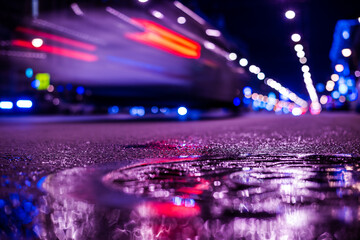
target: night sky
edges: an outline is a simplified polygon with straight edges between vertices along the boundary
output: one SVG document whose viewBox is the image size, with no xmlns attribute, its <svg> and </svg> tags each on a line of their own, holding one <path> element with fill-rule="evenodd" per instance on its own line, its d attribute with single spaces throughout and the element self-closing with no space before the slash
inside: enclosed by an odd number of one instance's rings
<svg viewBox="0 0 360 240">
<path fill-rule="evenodd" d="M 329 56 L 334 31 L 337 20 L 344 19 L 354 19 L 360 17 L 360 1 L 352 0 L 232 0 L 217 1 L 213 0 L 182 0 L 184 4 L 205 18 L 241 47 L 241 41 L 246 45 L 246 54 L 250 63 L 259 66 L 266 76 L 273 78 L 300 95 L 308 99 L 308 97 L 303 80 L 300 63 L 293 48 L 294 44 L 290 38 L 291 34 L 298 33 L 302 36 L 302 42 L 314 84 L 320 82 L 324 83 L 328 80 L 332 72 Z M 294 10 L 297 14 L 294 20 L 287 20 L 283 14 L 289 9 Z M 262 86 L 263 90 L 270 90 L 267 86 Z"/>
</svg>

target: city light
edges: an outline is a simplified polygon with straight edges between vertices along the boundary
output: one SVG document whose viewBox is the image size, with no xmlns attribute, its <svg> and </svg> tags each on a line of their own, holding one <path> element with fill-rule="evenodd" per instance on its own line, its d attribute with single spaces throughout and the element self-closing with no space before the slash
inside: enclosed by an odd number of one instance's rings
<svg viewBox="0 0 360 240">
<path fill-rule="evenodd" d="M 344 70 L 344 66 L 342 64 L 339 64 L 335 65 L 335 70 L 338 72 L 342 72 Z"/>
<path fill-rule="evenodd" d="M 203 19 L 188 8 L 181 3 L 177 1 L 175 1 L 174 4 L 177 8 L 181 10 L 188 15 L 197 22 L 202 25 L 204 25 L 206 23 L 204 19 Z"/>
<path fill-rule="evenodd" d="M 322 95 L 320 99 L 320 103 L 324 105 L 328 102 L 328 97 L 326 95 Z"/>
<path fill-rule="evenodd" d="M 26 77 L 31 78 L 32 78 L 33 74 L 33 69 L 31 68 L 27 68 L 25 71 L 25 73 Z"/>
<path fill-rule="evenodd" d="M 261 72 L 257 74 L 257 78 L 260 80 L 264 80 L 265 76 L 265 74 Z"/>
<path fill-rule="evenodd" d="M 219 30 L 213 29 L 206 29 L 206 34 L 209 36 L 217 37 L 221 36 L 221 32 Z"/>
<path fill-rule="evenodd" d="M 260 73 L 261 69 L 260 71 L 260 68 L 254 65 L 250 65 L 249 67 L 249 71 L 254 74 L 256 74 Z"/>
<path fill-rule="evenodd" d="M 337 91 L 333 91 L 331 95 L 334 99 L 338 99 L 340 97 L 340 93 Z"/>
<path fill-rule="evenodd" d="M 345 84 L 340 84 L 339 87 L 339 92 L 342 94 L 346 94 L 348 91 L 348 86 Z"/>
<path fill-rule="evenodd" d="M 326 86 L 326 90 L 330 92 L 334 90 L 334 86 L 330 85 L 327 84 Z"/>
<path fill-rule="evenodd" d="M 160 12 L 156 10 L 154 10 L 151 12 L 153 16 L 159 19 L 163 19 L 164 17 L 164 15 Z"/>
<path fill-rule="evenodd" d="M 85 93 L 85 88 L 81 86 L 78 86 L 76 89 L 77 94 L 82 95 Z M 49 88 L 48 89 L 49 91 Z"/>
<path fill-rule="evenodd" d="M 303 57 L 299 59 L 300 63 L 305 64 L 307 63 L 307 58 L 305 57 Z"/>
<path fill-rule="evenodd" d="M 293 42 L 299 42 L 301 40 L 301 36 L 299 34 L 295 33 L 296 34 L 292 34 L 291 38 Z"/>
<path fill-rule="evenodd" d="M 290 19 L 294 19 L 296 15 L 294 11 L 292 10 L 288 10 L 287 12 L 286 10 L 285 16 L 286 18 L 292 20 Z"/>
<path fill-rule="evenodd" d="M 126 37 L 133 40 L 150 46 L 170 53 L 179 56 L 189 58 L 194 58 L 196 59 L 200 57 L 201 50 L 201 46 L 196 42 L 186 37 L 163 26 L 154 22 L 148 20 L 140 19 L 134 19 L 132 20 L 145 28 L 145 32 L 134 32 L 125 34 Z M 158 37 L 153 37 L 155 35 Z"/>
<path fill-rule="evenodd" d="M 252 94 L 252 90 L 251 87 L 244 87 L 243 92 L 245 96 L 250 96 Z"/>
<path fill-rule="evenodd" d="M 186 115 L 188 111 L 187 108 L 183 107 L 179 107 L 177 111 L 179 115 L 183 116 Z"/>
<path fill-rule="evenodd" d="M 31 108 L 33 104 L 31 100 L 19 100 L 16 102 L 16 106 L 19 108 Z"/>
<path fill-rule="evenodd" d="M 310 70 L 309 66 L 305 65 L 303 65 L 301 69 L 303 73 L 304 72 L 305 74 L 305 72 L 309 72 Z"/>
<path fill-rule="evenodd" d="M 233 100 L 234 107 L 235 106 L 239 106 L 241 102 L 239 98 L 237 97 L 236 96 Z"/>
<path fill-rule="evenodd" d="M 151 109 L 151 111 L 154 115 L 155 114 L 159 112 L 159 108 L 155 106 L 154 105 Z"/>
<path fill-rule="evenodd" d="M 334 89 L 335 83 L 333 81 L 329 80 L 328 82 L 327 80 L 326 86 L 326 90 L 331 91 Z"/>
<path fill-rule="evenodd" d="M 305 85 L 311 101 L 310 110 L 311 114 L 319 114 L 321 111 L 321 105 L 318 98 L 315 87 L 314 86 L 313 81 L 311 78 L 310 68 L 308 65 L 304 65 L 300 68 L 303 73 L 303 77 Z M 295 44 L 294 49 L 296 52 L 296 54 L 299 59 L 300 63 L 304 64 L 308 61 L 307 60 L 305 56 L 304 46 L 300 44 Z M 301 40 L 301 36 L 298 34 L 292 34 L 291 39 L 295 42 L 297 42 Z M 294 115 L 297 114 L 296 110 Z"/>
<path fill-rule="evenodd" d="M 340 102 L 343 103 L 346 101 L 346 97 L 344 96 L 340 96 L 339 99 Z"/>
<path fill-rule="evenodd" d="M 295 116 L 299 116 L 303 113 L 302 112 L 301 108 L 295 107 L 297 108 L 293 108 L 292 110 L 292 114 Z"/>
<path fill-rule="evenodd" d="M 111 114 L 117 114 L 119 111 L 119 107 L 117 106 L 113 106 L 108 108 L 108 113 Z"/>
<path fill-rule="evenodd" d="M 348 31 L 344 31 L 343 30 L 342 35 L 345 40 L 349 39 L 350 35 Z"/>
<path fill-rule="evenodd" d="M 237 54 L 232 52 L 232 54 L 231 52 L 228 56 L 229 60 L 233 61 L 237 59 Z"/>
<path fill-rule="evenodd" d="M 205 48 L 210 49 L 210 50 L 215 49 L 215 45 L 212 43 L 208 41 L 205 41 L 204 44 Z"/>
<path fill-rule="evenodd" d="M 299 52 L 297 51 L 303 51 L 304 47 L 303 49 L 303 45 L 299 44 L 296 44 L 294 47 L 295 51 Z"/>
<path fill-rule="evenodd" d="M 346 49 L 342 49 L 342 51 L 341 51 L 343 56 L 346 57 L 347 57 L 351 56 L 352 52 L 349 48 L 344 48 Z"/>
<path fill-rule="evenodd" d="M 335 82 L 339 80 L 339 75 L 337 74 L 332 74 L 331 76 L 331 80 L 333 80 Z"/>
<path fill-rule="evenodd" d="M 246 58 L 242 58 L 239 60 L 239 64 L 243 67 L 247 66 L 248 64 L 248 60 Z"/>
<path fill-rule="evenodd" d="M 0 109 L 12 109 L 13 107 L 13 103 L 10 101 L 0 101 Z"/>
<path fill-rule="evenodd" d="M 47 89 L 48 92 L 53 92 L 55 89 L 53 85 L 49 85 Z"/>
<path fill-rule="evenodd" d="M 130 108 L 130 112 L 129 110 L 130 115 L 134 116 L 138 116 L 141 117 L 145 115 L 145 108 L 141 106 L 137 107 L 134 107 Z"/>
<path fill-rule="evenodd" d="M 325 89 L 325 85 L 322 83 L 317 83 L 316 88 L 318 92 L 323 92 Z"/>
<path fill-rule="evenodd" d="M 33 47 L 38 48 L 42 46 L 43 44 L 43 40 L 39 38 L 36 38 L 31 41 L 33 42 L 31 42 Z"/>
<path fill-rule="evenodd" d="M 180 17 L 178 17 L 177 21 L 179 24 L 183 24 L 186 23 L 186 18 L 182 16 Z"/>
<path fill-rule="evenodd" d="M 301 59 L 301 58 L 305 57 L 305 52 L 303 51 L 298 51 L 297 53 L 297 57 Z"/>
<path fill-rule="evenodd" d="M 287 98 L 288 98 L 292 101 L 299 106 L 300 106 L 303 108 L 307 108 L 308 106 L 307 102 L 296 95 L 295 93 L 284 87 L 278 82 L 273 79 L 269 78 L 267 80 L 266 78 L 265 84 L 269 86 L 277 91 L 282 95 Z"/>
<path fill-rule="evenodd" d="M 74 3 L 73 2 L 70 6 L 75 14 L 79 16 L 83 16 L 84 14 L 82 10 L 80 8 L 78 4 Z"/>
</svg>

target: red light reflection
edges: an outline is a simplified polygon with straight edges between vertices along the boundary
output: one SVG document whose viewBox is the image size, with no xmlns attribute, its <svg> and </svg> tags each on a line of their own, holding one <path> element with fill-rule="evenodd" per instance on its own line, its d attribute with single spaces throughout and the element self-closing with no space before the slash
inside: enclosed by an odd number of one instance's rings
<svg viewBox="0 0 360 240">
<path fill-rule="evenodd" d="M 144 204 L 139 207 L 139 213 L 144 217 L 157 217 L 162 216 L 180 218 L 184 218 L 191 217 L 199 215 L 201 211 L 200 207 L 196 204 L 194 206 L 188 207 L 184 205 L 175 205 L 174 203 L 170 202 L 149 202 Z"/>
</svg>

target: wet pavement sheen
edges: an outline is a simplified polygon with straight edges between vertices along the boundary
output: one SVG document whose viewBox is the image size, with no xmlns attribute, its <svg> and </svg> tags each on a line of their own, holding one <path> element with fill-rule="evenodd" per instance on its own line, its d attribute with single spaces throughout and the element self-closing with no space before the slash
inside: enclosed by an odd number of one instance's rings
<svg viewBox="0 0 360 240">
<path fill-rule="evenodd" d="M 358 143 L 359 130 L 356 121 L 346 127 L 335 123 L 337 118 L 331 118 L 334 123 L 321 125 L 318 118 L 298 120 L 285 119 L 280 129 L 267 130 L 275 125 L 268 121 L 271 117 L 264 117 L 266 124 L 261 126 L 259 118 L 222 120 L 227 126 L 219 130 L 219 121 L 205 122 L 154 124 L 166 128 L 171 137 L 155 133 L 152 141 L 136 139 L 127 145 L 119 144 L 116 149 L 112 144 L 122 142 L 115 133 L 125 124 L 111 125 L 114 129 L 113 135 L 108 132 L 108 123 L 98 123 L 93 125 L 96 134 L 84 131 L 83 125 L 75 124 L 79 135 L 55 137 L 47 132 L 33 131 L 46 128 L 52 130 L 59 125 L 24 125 L 13 127 L 14 133 L 6 139 L 2 136 L 0 161 L 2 165 L 0 209 L 0 239 L 320 239 L 359 239 L 360 235 L 360 189 Z M 106 161 L 107 154 L 88 154 L 99 159 L 94 162 L 83 162 L 78 151 L 90 151 L 89 144 L 99 148 L 122 156 L 126 154 L 130 159 Z M 19 137 L 27 133 L 36 133 L 30 139 L 28 145 L 14 147 L 11 153 L 4 151 L 6 144 L 15 140 L 22 141 Z M 185 132 L 176 137 L 170 133 L 184 130 L 184 125 L 193 129 L 193 135 Z M 288 133 L 291 127 L 294 132 L 300 131 L 299 124 L 309 129 L 294 136 Z M 126 126 L 142 128 L 155 125 L 147 122 Z M 309 148 L 304 148 L 306 141 L 317 146 L 310 155 Z M 236 131 L 238 124 L 254 123 L 243 127 L 242 131 Z M 339 148 L 339 144 L 330 144 L 340 140 L 349 143 Z M 75 139 L 80 144 L 66 143 L 66 139 Z M 52 152 L 54 161 L 45 155 L 47 151 Z M 114 136 L 113 142 L 104 141 L 107 136 Z M 314 131 L 322 134 L 309 140 Z M 41 149 L 39 145 L 49 146 L 47 150 Z M 130 156 L 149 156 L 135 159 Z M 73 127 L 70 123 L 59 126 Z M 244 151 L 248 148 L 260 150 Z M 99 128 L 106 133 L 99 134 Z M 97 136 L 101 142 L 94 142 Z M 84 138 L 89 142 L 81 143 Z M 339 149 L 347 150 L 342 154 Z M 55 142 L 48 142 L 52 137 Z M 175 124 L 180 128 L 172 128 Z M 297 148 L 297 153 L 291 152 Z M 125 139 L 128 132 L 124 132 Z"/>
</svg>

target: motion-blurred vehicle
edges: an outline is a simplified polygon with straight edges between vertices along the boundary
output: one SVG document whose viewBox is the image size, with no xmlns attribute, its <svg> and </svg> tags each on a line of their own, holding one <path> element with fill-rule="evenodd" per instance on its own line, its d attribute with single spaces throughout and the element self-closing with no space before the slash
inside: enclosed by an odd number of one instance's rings
<svg viewBox="0 0 360 240">
<path fill-rule="evenodd" d="M 238 106 L 242 87 L 247 76 L 245 71 L 234 63 L 229 55 L 234 46 L 226 40 L 221 32 L 210 25 L 206 21 L 179 2 L 152 0 L 94 0 L 66 1 L 23 0 L 2 2 L 0 9 L 1 14 L 0 35 L 0 98 L 2 109 L 13 109 L 32 106 L 36 108 L 65 106 L 66 104 L 87 103 L 108 106 L 118 105 L 123 106 L 164 106 L 169 107 L 186 106 L 195 108 L 230 107 Z"/>
</svg>

